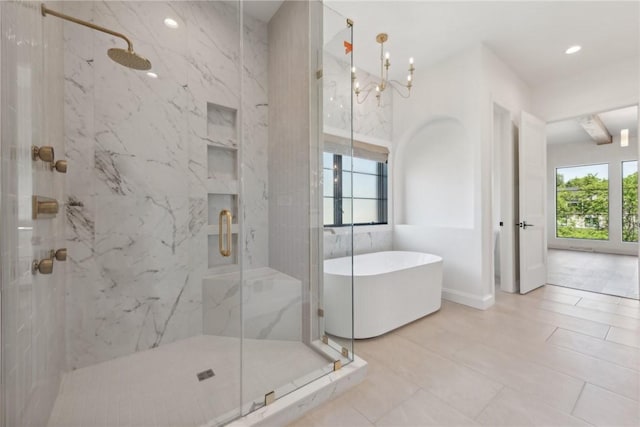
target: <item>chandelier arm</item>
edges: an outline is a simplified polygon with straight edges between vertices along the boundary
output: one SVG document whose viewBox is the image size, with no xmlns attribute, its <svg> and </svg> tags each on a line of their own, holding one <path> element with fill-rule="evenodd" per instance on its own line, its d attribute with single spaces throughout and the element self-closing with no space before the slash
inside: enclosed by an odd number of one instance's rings
<svg viewBox="0 0 640 427">
<path fill-rule="evenodd" d="M 390 87 L 394 90 L 402 97 L 406 99 L 410 97 L 410 89 L 407 85 L 403 85 L 399 82 L 395 80 L 392 80 L 388 81 Z M 405 89 L 407 89 L 407 93 L 406 95 L 401 92 L 399 88 L 395 86 L 398 85 Z"/>
<path fill-rule="evenodd" d="M 364 91 L 364 95 L 361 101 L 359 98 L 359 95 L 356 94 L 356 102 L 359 104 L 361 104 L 365 102 L 369 96 L 373 89 L 370 89 L 365 91 L 363 90 L 362 89 L 360 93 L 363 93 Z"/>
</svg>

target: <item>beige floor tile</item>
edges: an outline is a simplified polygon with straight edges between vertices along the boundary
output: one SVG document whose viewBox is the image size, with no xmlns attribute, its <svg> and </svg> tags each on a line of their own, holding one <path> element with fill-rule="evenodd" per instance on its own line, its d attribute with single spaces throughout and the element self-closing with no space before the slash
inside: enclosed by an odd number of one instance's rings
<svg viewBox="0 0 640 427">
<path fill-rule="evenodd" d="M 603 340 L 558 328 L 549 339 L 548 343 L 568 348 L 576 351 L 585 354 L 611 362 L 630 369 L 636 370 L 640 370 L 640 350 L 636 348 L 609 341 Z"/>
<path fill-rule="evenodd" d="M 550 301 L 542 301 L 539 306 L 541 308 L 547 310 L 569 315 L 576 317 L 594 321 L 609 325 L 640 331 L 640 319 L 636 319 L 582 307 L 563 304 Z"/>
<path fill-rule="evenodd" d="M 543 299 L 566 304 L 573 305 L 577 304 L 582 298 L 581 296 L 577 295 L 572 295 L 564 293 L 554 292 L 556 291 L 550 290 L 548 286 L 543 286 L 527 294 L 535 298 Z"/>
<path fill-rule="evenodd" d="M 316 427 L 316 424 L 307 416 L 305 416 L 293 422 L 288 424 L 287 427 Z"/>
<path fill-rule="evenodd" d="M 472 418 L 478 414 L 495 394 L 502 388 L 502 384 L 467 367 L 440 356 L 427 350 L 419 345 L 400 336 L 391 336 L 387 341 L 389 350 L 383 353 L 375 354 L 374 359 L 379 361 L 398 375 L 408 381 L 414 382 L 466 415 Z"/>
<path fill-rule="evenodd" d="M 380 419 L 376 424 L 377 427 L 400 427 L 405 426 L 409 427 L 424 426 L 457 426 L 478 425 L 475 421 L 465 416 L 432 394 L 424 390 L 420 390 L 407 400 Z"/>
<path fill-rule="evenodd" d="M 410 324 L 398 330 L 396 334 L 412 341 L 431 351 L 444 357 L 449 357 L 467 346 L 471 345 L 473 341 L 465 338 L 465 336 L 443 329 L 433 323 L 431 317 L 426 317 Z"/>
<path fill-rule="evenodd" d="M 415 384 L 400 377 L 393 371 L 375 360 L 370 358 L 368 361 L 368 371 L 366 379 L 360 384 L 353 389 L 344 394 L 342 398 L 346 400 L 370 421 L 375 422 L 382 416 L 415 393 L 419 387 Z"/>
<path fill-rule="evenodd" d="M 298 421 L 296 425 L 300 427 L 308 425 L 315 427 L 370 427 L 374 425 L 368 421 L 367 418 L 351 406 L 347 400 L 339 397 L 315 409 L 306 415 L 302 420 Z M 306 422 L 305 419 L 312 424 L 300 424 L 300 422 Z"/>
<path fill-rule="evenodd" d="M 519 360 L 526 360 L 546 367 L 550 369 L 599 386 L 632 399 L 639 400 L 640 390 L 640 373 L 635 371 L 598 358 L 583 354 L 573 350 L 547 343 L 541 344 L 530 344 L 517 340 L 500 337 L 493 337 L 491 341 L 487 343 L 492 349 L 506 353 Z"/>
<path fill-rule="evenodd" d="M 587 383 L 574 410 L 573 415 L 597 426 L 633 426 L 637 427 L 640 423 L 640 406 L 638 402 L 623 397 L 598 387 Z"/>
<path fill-rule="evenodd" d="M 560 427 L 571 426 L 589 426 L 589 424 L 568 414 L 559 411 L 553 407 L 535 398 L 518 392 L 506 386 L 487 406 L 476 419 L 481 425 L 496 426 L 556 426 Z"/>
<path fill-rule="evenodd" d="M 615 327 L 611 327 L 609 332 L 606 337 L 606 340 L 609 341 L 637 348 L 640 348 L 640 333 L 633 331 L 619 328 Z"/>
<path fill-rule="evenodd" d="M 551 311 L 539 308 L 539 302 L 526 298 L 526 299 L 519 295 L 500 293 L 497 296 L 497 303 L 494 309 L 519 318 L 530 319 L 556 326 L 569 330 L 600 338 L 604 338 L 609 330 L 609 325 Z M 545 286 L 545 288 L 550 288 L 550 286 Z"/>
<path fill-rule="evenodd" d="M 620 303 L 621 298 L 617 296 L 602 294 L 595 292 L 585 291 L 583 290 L 560 286 L 552 286 L 548 285 L 544 287 L 555 293 L 559 293 L 567 295 L 573 295 L 592 300 L 613 303 Z"/>
<path fill-rule="evenodd" d="M 585 299 L 581 299 L 577 306 L 601 311 L 634 318 L 636 319 L 640 319 L 640 308 L 629 307 L 625 305 L 601 302 L 592 300 Z"/>
<path fill-rule="evenodd" d="M 456 354 L 453 359 L 485 374 L 488 377 L 500 382 L 520 392 L 529 394 L 547 403 L 561 411 L 569 413 L 573 407 L 579 395 L 583 385 L 584 381 L 575 378 L 530 361 L 524 358 L 516 357 L 504 352 L 493 349 L 485 345 L 475 345 Z"/>
</svg>

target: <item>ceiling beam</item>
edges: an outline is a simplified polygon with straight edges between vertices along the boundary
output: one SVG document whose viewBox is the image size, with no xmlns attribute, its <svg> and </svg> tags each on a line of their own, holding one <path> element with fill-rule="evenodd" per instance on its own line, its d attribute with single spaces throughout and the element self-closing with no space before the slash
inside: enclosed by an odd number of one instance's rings
<svg viewBox="0 0 640 427">
<path fill-rule="evenodd" d="M 583 128 L 598 145 L 607 144 L 612 143 L 612 137 L 608 130 L 597 115 L 587 115 L 589 116 L 578 117 L 578 122 Z"/>
</svg>

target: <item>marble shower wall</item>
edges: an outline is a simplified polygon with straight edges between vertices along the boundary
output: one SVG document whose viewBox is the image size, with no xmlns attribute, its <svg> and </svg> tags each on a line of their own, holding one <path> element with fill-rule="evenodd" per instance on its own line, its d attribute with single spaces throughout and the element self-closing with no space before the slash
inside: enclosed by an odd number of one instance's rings
<svg viewBox="0 0 640 427">
<path fill-rule="evenodd" d="M 245 217 L 244 261 L 247 268 L 267 266 L 266 179 L 267 157 L 266 25 L 245 16 L 245 67 L 241 71 L 238 2 L 108 2 L 65 2 L 65 12 L 129 35 L 137 52 L 151 60 L 157 80 L 114 63 L 105 55 L 108 47 L 122 47 L 122 41 L 72 24 L 65 24 L 65 120 L 70 168 L 67 210 L 71 275 L 67 290 L 67 337 L 70 368 L 81 367 L 203 333 L 202 287 L 208 264 L 207 145 L 220 143 L 209 127 L 207 103 L 242 111 L 244 128 L 241 156 L 244 163 Z M 179 29 L 168 29 L 162 22 L 169 15 L 179 22 Z M 246 96 L 240 106 L 240 75 L 244 80 Z"/>
<path fill-rule="evenodd" d="M 393 232 L 386 226 L 379 226 L 386 228 L 382 231 L 371 231 L 361 232 L 356 228 L 353 237 L 353 254 L 355 255 L 392 250 L 393 246 L 392 242 Z M 324 259 L 329 259 L 343 257 L 351 255 L 352 250 L 351 243 L 351 236 L 349 232 L 343 232 L 337 227 L 336 234 L 332 234 L 327 231 L 324 232 Z M 377 226 L 368 226 L 369 229 Z"/>
<path fill-rule="evenodd" d="M 52 274 L 31 274 L 31 264 L 36 259 L 48 258 L 50 250 L 65 247 L 65 217 L 62 211 L 53 218 L 32 220 L 32 195 L 51 197 L 63 203 L 65 175 L 54 172 L 42 161 L 32 161 L 31 146 L 53 146 L 58 160 L 64 156 L 62 28 L 61 21 L 42 17 L 39 3 L 8 1 L 0 4 L 2 35 L 1 55 L 2 91 L 2 136 L 0 144 L 0 266 L 2 293 L 2 397 L 7 404 L 2 408 L 5 426 L 41 426 L 46 424 L 55 401 L 65 367 L 65 283 L 67 262 L 55 262 Z M 59 7 L 59 3 L 51 2 L 50 7 Z"/>
</svg>

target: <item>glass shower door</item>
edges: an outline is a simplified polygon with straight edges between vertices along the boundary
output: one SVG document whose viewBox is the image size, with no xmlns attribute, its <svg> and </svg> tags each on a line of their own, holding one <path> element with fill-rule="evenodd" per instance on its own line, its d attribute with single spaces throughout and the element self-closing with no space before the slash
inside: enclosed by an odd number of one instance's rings
<svg viewBox="0 0 640 427">
<path fill-rule="evenodd" d="M 322 255 L 323 239 L 323 139 L 321 133 L 325 77 L 310 82 L 318 91 L 309 93 L 309 77 L 321 68 L 324 57 L 322 35 L 326 30 L 320 17 L 327 19 L 327 10 L 318 2 L 284 2 L 267 26 L 261 25 L 248 14 L 244 13 L 243 55 L 245 68 L 252 71 L 243 76 L 242 122 L 239 169 L 241 186 L 238 247 L 241 265 L 243 336 L 243 414 L 262 407 L 349 362 L 353 355 L 350 343 L 339 345 L 330 341 L 324 330 Z M 351 44 L 351 35 L 345 20 L 341 19 L 341 29 L 331 37 Z M 299 40 L 309 40 L 309 53 L 317 69 L 308 70 Z M 349 88 L 345 88 L 346 126 L 350 128 Z M 269 96 L 258 77 L 269 74 Z M 261 39 L 270 41 L 268 51 L 259 49 Z M 347 328 L 351 331 L 349 314 Z M 346 81 L 350 79 L 347 67 Z"/>
<path fill-rule="evenodd" d="M 323 248 L 322 255 L 324 260 L 323 289 L 320 295 L 324 312 L 324 316 L 320 325 L 320 331 L 328 345 L 352 361 L 353 354 L 353 249 L 352 188 L 353 106 L 353 21 L 324 5 L 323 40 L 322 134 L 321 163 L 323 177 L 322 200 Z"/>
</svg>

